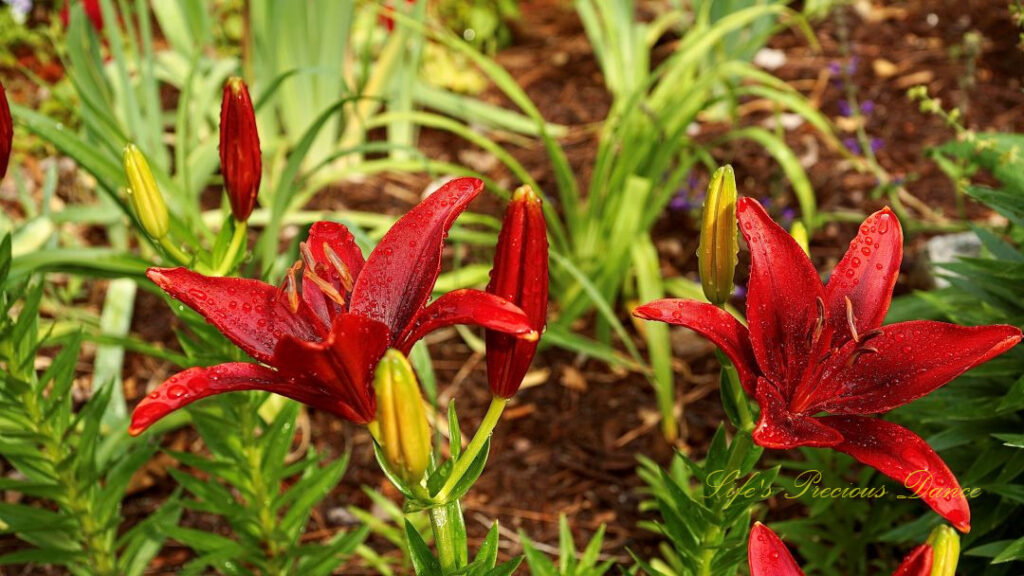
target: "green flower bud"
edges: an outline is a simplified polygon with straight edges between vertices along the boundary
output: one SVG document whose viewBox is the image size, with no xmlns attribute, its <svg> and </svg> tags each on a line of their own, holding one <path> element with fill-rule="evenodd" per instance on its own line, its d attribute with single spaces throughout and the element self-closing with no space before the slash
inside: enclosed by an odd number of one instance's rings
<svg viewBox="0 0 1024 576">
<path fill-rule="evenodd" d="M 407 482 L 418 483 L 422 478 L 431 458 L 431 444 L 430 431 L 418 382 L 411 366 L 405 356 L 396 350 L 389 349 L 378 365 L 374 381 L 377 403 L 376 420 L 369 425 L 370 429 L 380 446 L 391 469 Z"/>
<path fill-rule="evenodd" d="M 960 552 L 960 543 L 958 533 L 948 525 L 943 524 L 933 529 L 926 542 L 933 548 L 933 559 L 931 576 L 955 576 Z"/>
<path fill-rule="evenodd" d="M 710 182 L 704 207 L 698 255 L 700 277 L 704 294 L 711 303 L 719 306 L 725 303 L 732 293 L 734 272 L 738 261 L 737 255 L 738 251 L 736 212 L 737 191 L 733 169 L 727 165 L 715 171 Z"/>
<path fill-rule="evenodd" d="M 790 232 L 791 235 L 804 252 L 805 254 L 809 255 L 809 244 L 808 233 L 803 223 L 798 221 L 793 223 Z"/>
<path fill-rule="evenodd" d="M 142 153 L 132 143 L 125 147 L 123 155 L 123 164 L 129 182 L 128 197 L 135 214 L 146 233 L 158 241 L 167 235 L 169 228 L 169 221 L 168 212 L 162 194 Z"/>
</svg>

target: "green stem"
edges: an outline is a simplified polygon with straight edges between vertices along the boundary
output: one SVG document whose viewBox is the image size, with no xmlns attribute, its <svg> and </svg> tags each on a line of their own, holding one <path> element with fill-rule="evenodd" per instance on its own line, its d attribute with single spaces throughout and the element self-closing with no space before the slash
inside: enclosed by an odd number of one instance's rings
<svg viewBox="0 0 1024 576">
<path fill-rule="evenodd" d="M 718 524 L 709 524 L 701 536 L 700 545 L 702 549 L 699 561 L 698 576 L 713 576 L 712 565 L 716 551 L 720 548 L 723 542 L 724 533 Z M 743 459 L 751 448 L 752 438 L 749 433 L 741 432 L 734 437 L 733 444 L 730 448 L 730 457 L 726 464 L 725 471 L 729 473 L 740 468 Z M 721 518 L 724 507 L 731 501 L 729 497 L 719 497 L 713 509 L 713 513 L 716 518 Z M 735 445 L 740 442 L 740 446 Z"/>
<path fill-rule="evenodd" d="M 244 244 L 246 237 L 247 226 L 246 222 L 240 222 L 236 220 L 232 238 L 226 253 L 219 263 L 214 271 L 214 276 L 224 276 L 230 271 L 239 251 Z"/>
<path fill-rule="evenodd" d="M 444 574 L 452 574 L 468 564 L 468 552 L 464 517 L 458 499 L 443 505 L 429 509 L 429 514 L 438 554 L 439 561 Z"/>
<path fill-rule="evenodd" d="M 279 542 L 275 529 L 277 524 L 275 515 L 271 507 L 273 498 L 269 495 L 266 482 L 262 472 L 262 455 L 255 434 L 255 424 L 251 415 L 256 411 L 246 408 L 241 413 L 244 448 L 248 466 L 251 485 L 252 499 L 250 504 L 257 509 L 257 525 L 265 548 L 270 574 L 286 574 L 286 570 L 277 564 L 281 561 Z"/>
<path fill-rule="evenodd" d="M 158 240 L 160 245 L 169 256 L 176 261 L 179 265 L 186 266 L 190 265 L 192 261 L 191 257 L 174 244 L 169 235 L 168 234 Z"/>
<path fill-rule="evenodd" d="M 454 464 L 452 470 L 445 483 L 437 493 L 434 501 L 441 503 L 446 503 L 459 480 L 463 477 L 489 438 L 501 415 L 508 400 L 498 396 L 494 396 L 483 419 L 472 440 Z"/>
</svg>

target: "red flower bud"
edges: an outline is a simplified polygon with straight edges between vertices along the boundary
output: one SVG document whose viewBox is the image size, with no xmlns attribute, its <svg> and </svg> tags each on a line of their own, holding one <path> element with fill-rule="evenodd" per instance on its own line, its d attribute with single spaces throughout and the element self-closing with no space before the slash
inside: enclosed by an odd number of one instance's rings
<svg viewBox="0 0 1024 576">
<path fill-rule="evenodd" d="M 526 315 L 532 328 L 539 334 L 545 326 L 548 300 L 548 244 L 540 197 L 527 185 L 517 189 L 507 210 L 499 238 L 489 285 L 486 290 L 519 306 Z M 536 351 L 537 339 L 517 337 L 488 329 L 486 336 L 488 377 L 491 390 L 497 396 L 509 398 L 518 390 Z"/>
<path fill-rule="evenodd" d="M 247 220 L 255 206 L 260 183 L 262 166 L 260 145 L 252 103 L 245 83 L 239 77 L 232 77 L 225 83 L 222 102 L 220 132 L 220 148 L 221 170 L 234 217 L 241 223 Z"/>
<path fill-rule="evenodd" d="M 13 124 L 10 110 L 3 85 L 0 82 L 0 179 L 2 179 L 6 173 L 12 148 L 13 134 Z"/>
</svg>

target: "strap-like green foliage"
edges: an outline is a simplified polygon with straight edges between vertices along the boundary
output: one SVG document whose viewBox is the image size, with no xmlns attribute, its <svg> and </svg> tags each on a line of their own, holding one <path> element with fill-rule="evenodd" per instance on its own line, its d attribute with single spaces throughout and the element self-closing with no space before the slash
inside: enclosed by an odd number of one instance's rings
<svg viewBox="0 0 1024 576">
<path fill-rule="evenodd" d="M 0 479 L 0 490 L 22 495 L 17 501 L 0 503 L 0 524 L 4 533 L 14 534 L 28 545 L 25 549 L 0 557 L 0 564 L 59 564 L 75 574 L 140 576 L 163 543 L 169 527 L 176 523 L 181 511 L 177 498 L 172 498 L 146 520 L 120 535 L 121 503 L 134 473 L 154 455 L 155 447 L 129 437 L 125 427 L 109 430 L 100 425 L 113 388 L 93 381 L 94 394 L 76 411 L 73 392 L 80 341 L 78 334 L 57 341 L 40 331 L 39 308 L 45 294 L 41 284 L 7 282 L 11 264 L 11 236 L 5 236 L 0 246 L 0 336 L 0 455 L 19 475 Z"/>
<path fill-rule="evenodd" d="M 755 506 L 778 491 L 774 484 L 779 472 L 778 466 L 768 470 L 752 471 L 764 449 L 754 445 L 749 433 L 741 431 L 729 442 L 723 425 L 714 436 L 705 460 L 699 463 L 680 453 L 676 454 L 668 469 L 662 469 L 651 460 L 641 457 L 640 475 L 647 485 L 651 500 L 644 505 L 645 509 L 657 511 L 661 519 L 642 523 L 643 527 L 662 535 L 665 540 L 660 547 L 661 557 L 647 560 L 634 556 L 638 566 L 649 574 L 667 576 L 724 576 L 735 574 L 739 566 L 745 564 L 747 539 Z"/>
</svg>

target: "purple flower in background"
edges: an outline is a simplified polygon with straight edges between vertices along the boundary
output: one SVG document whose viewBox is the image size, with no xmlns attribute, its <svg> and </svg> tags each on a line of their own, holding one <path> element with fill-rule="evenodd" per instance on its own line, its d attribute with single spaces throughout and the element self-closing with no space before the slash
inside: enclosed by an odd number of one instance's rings
<svg viewBox="0 0 1024 576">
<path fill-rule="evenodd" d="M 670 201 L 668 206 L 671 211 L 685 211 L 690 210 L 693 206 L 689 198 L 689 191 L 681 188 Z"/>
<path fill-rule="evenodd" d="M 847 137 L 842 140 L 843 145 L 854 154 L 861 154 L 861 148 L 856 138 L 851 136 L 852 137 Z"/>
<path fill-rule="evenodd" d="M 789 229 L 796 217 L 796 213 L 794 209 L 790 208 L 785 208 L 781 213 L 781 220 L 785 228 Z"/>
<path fill-rule="evenodd" d="M 848 100 L 843 99 L 838 102 L 839 111 L 841 116 L 846 117 L 852 116 L 852 108 Z"/>
<path fill-rule="evenodd" d="M 759 202 L 764 208 L 768 209 L 771 207 L 772 203 L 772 198 L 770 197 L 763 197 L 759 199 L 758 200 Z"/>
<path fill-rule="evenodd" d="M 872 153 L 874 154 L 878 152 L 883 146 L 883 141 L 879 138 L 871 138 L 869 145 Z"/>
<path fill-rule="evenodd" d="M 871 100 L 864 100 L 860 105 L 860 109 L 862 114 L 866 116 L 871 115 L 875 108 L 875 103 Z"/>
<path fill-rule="evenodd" d="M 747 290 L 746 286 L 740 284 L 736 284 L 733 291 L 733 296 L 738 299 L 744 299 L 747 294 Z"/>
</svg>

